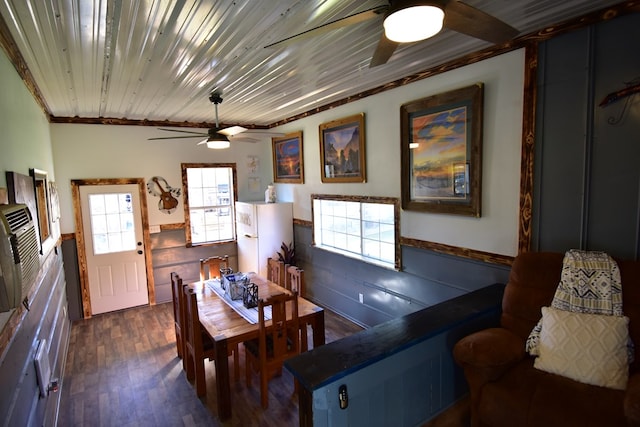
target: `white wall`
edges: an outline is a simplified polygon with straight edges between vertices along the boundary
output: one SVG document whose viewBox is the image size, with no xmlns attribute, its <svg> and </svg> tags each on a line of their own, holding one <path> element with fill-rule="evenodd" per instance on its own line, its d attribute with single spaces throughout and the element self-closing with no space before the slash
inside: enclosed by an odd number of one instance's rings
<svg viewBox="0 0 640 427">
<path fill-rule="evenodd" d="M 411 101 L 480 82 L 484 83 L 484 114 L 482 200 L 482 217 L 478 218 L 411 211 L 403 211 L 401 215 L 401 236 L 511 256 L 517 255 L 521 143 L 522 131 L 524 68 L 524 50 L 519 50 L 423 80 L 355 102 L 344 105 L 280 127 L 283 132 L 303 131 L 305 184 L 276 184 L 278 198 L 294 202 L 294 217 L 311 221 L 310 194 L 326 194 L 366 195 L 396 197 L 401 197 L 400 150 L 400 106 Z M 367 182 L 363 184 L 344 183 L 336 184 L 321 183 L 320 170 L 319 124 L 361 112 L 365 112 Z"/>
<path fill-rule="evenodd" d="M 2 50 L 0 50 L 0 100 L 0 187 L 6 187 L 5 171 L 12 171 L 28 175 L 30 167 L 48 172 L 49 179 L 55 179 L 53 167 L 52 152 L 47 118 L 22 81 L 12 64 Z"/>
<path fill-rule="evenodd" d="M 278 200 L 294 202 L 294 218 L 311 220 L 310 195 L 314 193 L 400 197 L 400 106 L 405 103 L 479 82 L 485 84 L 482 195 L 482 218 L 477 218 L 410 211 L 403 211 L 401 217 L 401 236 L 511 256 L 517 255 L 518 220 L 524 69 L 524 50 L 519 50 L 442 74 L 332 109 L 283 126 L 276 130 L 287 132 L 303 130 L 305 184 L 277 184 Z M 232 149 L 219 151 L 195 146 L 199 139 L 158 142 L 147 141 L 147 137 L 164 135 L 159 131 L 150 127 L 64 124 L 51 124 L 55 167 L 63 216 L 62 233 L 74 232 L 69 181 L 73 179 L 90 178 L 142 177 L 163 176 L 173 188 L 181 185 L 180 162 L 237 162 L 240 200 L 260 200 L 267 185 L 272 179 L 271 141 L 232 144 Z M 323 184 L 320 177 L 319 124 L 361 112 L 365 113 L 367 183 Z M 149 196 L 151 225 L 184 222 L 182 203 L 172 215 L 162 214 L 157 208 L 157 198 Z M 258 156 L 260 163 L 257 175 L 261 181 L 260 192 L 249 193 L 247 158 L 250 154 Z"/>
<path fill-rule="evenodd" d="M 145 183 L 154 176 L 160 176 L 166 179 L 171 187 L 182 188 L 181 163 L 237 163 L 238 200 L 257 200 L 264 199 L 264 191 L 272 178 L 270 142 L 251 143 L 247 142 L 234 142 L 229 150 L 212 150 L 203 145 L 198 146 L 199 138 L 158 141 L 147 141 L 149 137 L 167 136 L 167 133 L 152 127 L 136 126 L 61 124 L 51 124 L 51 132 L 62 217 L 61 221 L 62 233 L 73 233 L 75 229 L 73 214 L 70 182 L 74 179 L 103 178 L 144 178 Z M 158 208 L 158 197 L 147 194 L 150 225 L 180 223 L 185 222 L 182 197 L 176 210 L 170 214 L 162 213 Z M 248 178 L 251 175 L 258 177 L 261 182 L 261 190 L 253 193 L 249 191 Z M 251 174 L 247 165 L 249 156 L 258 156 L 260 163 L 256 172 Z"/>
</svg>

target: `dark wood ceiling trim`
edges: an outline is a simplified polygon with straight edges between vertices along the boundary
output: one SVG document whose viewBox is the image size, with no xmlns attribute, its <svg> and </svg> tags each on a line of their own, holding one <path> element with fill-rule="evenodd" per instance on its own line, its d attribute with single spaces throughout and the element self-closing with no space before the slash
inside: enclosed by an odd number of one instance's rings
<svg viewBox="0 0 640 427">
<path fill-rule="evenodd" d="M 48 118 L 50 117 L 49 109 L 29 69 L 12 36 L 4 18 L 0 14 L 0 45 L 8 57 L 27 88 L 31 93 L 37 103 Z"/>
<path fill-rule="evenodd" d="M 94 124 L 119 125 L 134 125 L 160 127 L 177 127 L 200 128 L 211 128 L 216 127 L 216 123 L 206 122 L 179 122 L 164 120 L 138 120 L 122 118 L 106 118 L 102 117 L 94 118 L 72 117 L 62 117 L 50 116 L 48 120 L 52 123 Z M 220 128 L 225 128 L 233 126 L 241 126 L 248 129 L 269 129 L 269 126 L 231 123 L 220 123 Z"/>
</svg>

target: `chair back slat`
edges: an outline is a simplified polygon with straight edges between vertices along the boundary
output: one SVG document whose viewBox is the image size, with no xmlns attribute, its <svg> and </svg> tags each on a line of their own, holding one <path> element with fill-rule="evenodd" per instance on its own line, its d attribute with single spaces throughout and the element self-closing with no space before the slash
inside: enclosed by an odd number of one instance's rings
<svg viewBox="0 0 640 427">
<path fill-rule="evenodd" d="M 184 301 L 182 289 L 182 280 L 176 272 L 170 272 L 174 320 L 174 325 L 176 337 L 176 344 L 178 357 L 183 358 L 184 340 Z"/>
<path fill-rule="evenodd" d="M 220 270 L 229 268 L 229 259 L 228 254 L 224 256 L 215 256 L 204 259 L 200 259 L 200 280 L 201 282 L 205 280 L 220 278 Z"/>
<path fill-rule="evenodd" d="M 270 257 L 267 260 L 267 279 L 272 282 L 284 287 L 285 285 L 285 272 L 286 266 L 284 262 Z"/>
<path fill-rule="evenodd" d="M 301 269 L 295 266 L 289 266 L 286 268 L 285 283 L 285 288 L 293 292 L 297 292 L 297 295 L 304 296 L 305 290 L 305 279 L 304 270 Z"/>
</svg>

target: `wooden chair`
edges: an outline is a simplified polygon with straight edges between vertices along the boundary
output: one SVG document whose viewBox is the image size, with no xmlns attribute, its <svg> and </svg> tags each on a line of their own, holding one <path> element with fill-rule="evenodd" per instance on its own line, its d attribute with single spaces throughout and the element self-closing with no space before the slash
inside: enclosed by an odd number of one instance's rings
<svg viewBox="0 0 640 427">
<path fill-rule="evenodd" d="M 184 306 L 182 294 L 182 280 L 176 272 L 171 272 L 170 275 L 171 279 L 172 299 L 173 304 L 174 324 L 176 339 L 177 354 L 179 358 L 183 358 L 183 349 L 184 345 L 183 328 L 182 326 L 184 321 L 183 316 L 184 310 Z"/>
<path fill-rule="evenodd" d="M 185 344 L 183 357 L 185 361 L 186 368 L 185 368 L 187 379 L 192 381 L 195 377 L 195 384 L 196 392 L 198 397 L 202 396 L 206 394 L 206 381 L 205 374 L 204 359 L 214 360 L 215 356 L 215 352 L 213 340 L 201 326 L 197 306 L 197 297 L 195 291 L 186 286 L 183 289 L 186 305 L 186 319 L 183 331 L 185 335 Z"/>
<path fill-rule="evenodd" d="M 284 360 L 300 353 L 299 338 L 298 302 L 296 293 L 285 293 L 272 296 L 266 300 L 259 300 L 258 304 L 259 318 L 259 338 L 244 343 L 245 347 L 246 364 L 245 371 L 247 387 L 251 385 L 251 376 L 254 371 L 259 373 L 260 379 L 261 405 L 266 409 L 268 405 L 268 382 L 272 377 L 281 375 Z M 272 317 L 271 326 L 267 327 L 264 313 L 265 307 L 271 307 Z M 291 319 L 287 320 L 286 311 L 287 302 L 291 308 Z"/>
<path fill-rule="evenodd" d="M 292 292 L 296 292 L 300 296 L 304 296 L 305 286 L 305 279 L 304 270 L 294 266 L 287 266 L 285 274 L 285 288 Z M 300 330 L 301 335 L 300 339 L 301 351 L 303 352 L 308 350 L 307 324 L 300 324 Z"/>
<path fill-rule="evenodd" d="M 215 256 L 204 259 L 200 259 L 200 281 L 217 278 L 221 280 L 220 271 L 223 268 L 229 268 L 229 259 L 228 254 L 224 256 Z M 239 360 L 238 347 L 237 343 L 235 346 L 229 348 L 229 355 L 234 355 L 234 376 L 237 381 L 239 377 Z"/>
<path fill-rule="evenodd" d="M 286 267 L 283 261 L 280 261 L 274 258 L 269 257 L 267 261 L 267 279 L 281 286 L 285 286 L 285 271 Z"/>
<path fill-rule="evenodd" d="M 221 279 L 220 274 L 220 268 L 229 268 L 229 259 L 228 254 L 224 256 L 215 256 L 204 259 L 200 259 L 200 280 L 201 282 L 208 279 L 213 279 L 217 278 Z"/>
</svg>

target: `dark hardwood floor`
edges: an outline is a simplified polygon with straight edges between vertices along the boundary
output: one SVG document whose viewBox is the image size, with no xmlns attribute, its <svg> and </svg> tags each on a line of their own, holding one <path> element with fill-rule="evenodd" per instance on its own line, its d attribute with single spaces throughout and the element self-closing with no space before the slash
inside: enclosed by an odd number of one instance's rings
<svg viewBox="0 0 640 427">
<path fill-rule="evenodd" d="M 252 388 L 245 387 L 244 372 L 244 349 L 240 346 L 240 378 L 232 382 L 233 417 L 222 424 L 216 414 L 215 374 L 213 362 L 205 362 L 208 394 L 203 399 L 197 398 L 193 386 L 186 378 L 182 368 L 182 361 L 177 357 L 171 302 L 94 316 L 90 319 L 74 322 L 71 331 L 70 345 L 61 388 L 61 400 L 58 426 L 270 426 L 277 427 L 298 425 L 298 400 L 294 392 L 293 376 L 285 369 L 281 377 L 273 379 L 269 386 L 270 397 L 268 410 L 263 410 L 260 404 L 259 381 L 257 377 L 252 378 Z M 361 327 L 327 310 L 325 310 L 326 341 L 330 342 L 359 331 Z M 232 372 L 233 359 L 229 360 Z"/>
</svg>

